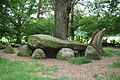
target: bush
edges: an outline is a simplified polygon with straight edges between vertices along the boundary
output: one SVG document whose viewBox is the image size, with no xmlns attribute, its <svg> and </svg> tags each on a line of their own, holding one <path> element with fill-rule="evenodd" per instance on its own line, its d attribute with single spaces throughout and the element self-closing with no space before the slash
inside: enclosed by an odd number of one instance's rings
<svg viewBox="0 0 120 80">
<path fill-rule="evenodd" d="M 88 58 L 84 57 L 76 57 L 74 58 L 68 59 L 68 63 L 73 64 L 82 64 L 92 62 L 92 60 Z"/>
</svg>

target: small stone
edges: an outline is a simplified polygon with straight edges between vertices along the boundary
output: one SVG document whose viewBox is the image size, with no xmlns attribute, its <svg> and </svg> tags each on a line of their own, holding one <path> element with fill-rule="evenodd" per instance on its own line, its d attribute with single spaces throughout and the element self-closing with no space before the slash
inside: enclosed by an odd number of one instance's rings
<svg viewBox="0 0 120 80">
<path fill-rule="evenodd" d="M 3 52 L 10 54 L 16 53 L 15 52 L 11 46 L 9 45 L 7 46 L 6 47 Z"/>
<path fill-rule="evenodd" d="M 45 58 L 45 52 L 41 49 L 37 49 L 33 52 L 32 57 L 34 59 L 40 59 Z"/>
<path fill-rule="evenodd" d="M 68 48 L 62 48 L 58 53 L 56 57 L 57 59 L 66 60 L 70 58 L 74 57 L 74 51 L 72 49 Z"/>
<path fill-rule="evenodd" d="M 24 46 L 21 46 L 17 55 L 20 56 L 27 56 L 27 57 L 31 55 L 32 54 L 32 50 L 26 45 L 22 45 Z"/>
</svg>

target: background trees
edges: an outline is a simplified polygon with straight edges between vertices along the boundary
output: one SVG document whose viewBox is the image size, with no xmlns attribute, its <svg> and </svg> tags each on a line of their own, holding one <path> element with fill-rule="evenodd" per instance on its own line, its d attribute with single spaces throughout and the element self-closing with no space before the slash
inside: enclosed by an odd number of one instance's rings
<svg viewBox="0 0 120 80">
<path fill-rule="evenodd" d="M 106 36 L 115 36 L 120 34 L 120 27 L 119 29 L 120 23 L 120 5 L 118 0 L 96 0 L 92 1 L 80 0 L 16 0 L 3 0 L 5 1 L 0 1 L 0 30 L 1 34 L 0 35 L 0 39 L 3 37 L 7 38 L 9 42 L 12 42 L 21 43 L 22 39 L 26 37 L 26 39 L 29 35 L 36 34 L 45 34 L 52 35 L 59 38 L 63 39 L 67 39 L 75 41 L 84 42 L 88 41 L 90 36 L 91 36 L 92 32 L 98 29 L 106 28 L 107 29 L 107 33 Z"/>
</svg>

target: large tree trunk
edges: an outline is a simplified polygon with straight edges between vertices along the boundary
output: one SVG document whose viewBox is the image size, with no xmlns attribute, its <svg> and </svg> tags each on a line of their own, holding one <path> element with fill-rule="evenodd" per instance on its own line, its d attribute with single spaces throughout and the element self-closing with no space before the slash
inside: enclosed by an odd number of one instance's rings
<svg viewBox="0 0 120 80">
<path fill-rule="evenodd" d="M 17 44 L 21 44 L 21 29 L 22 27 L 21 18 L 22 17 L 18 16 L 18 21 L 16 27 L 15 25 L 16 29 L 16 42 Z"/>
<path fill-rule="evenodd" d="M 55 18 L 54 16 L 55 20 L 55 26 L 53 34 L 53 36 L 61 39 L 66 39 L 68 30 L 69 16 L 69 15 L 71 8 L 71 3 L 74 1 L 72 0 L 54 0 L 54 6 Z"/>
</svg>

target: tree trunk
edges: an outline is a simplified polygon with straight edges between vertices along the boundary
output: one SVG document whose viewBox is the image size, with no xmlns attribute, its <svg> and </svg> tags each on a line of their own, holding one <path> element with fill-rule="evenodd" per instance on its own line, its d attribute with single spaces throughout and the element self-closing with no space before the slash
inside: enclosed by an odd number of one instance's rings
<svg viewBox="0 0 120 80">
<path fill-rule="evenodd" d="M 40 10 L 42 3 L 41 4 L 42 0 L 39 0 L 38 7 L 37 19 L 38 17 L 39 19 L 40 14 Z"/>
<path fill-rule="evenodd" d="M 16 16 L 18 17 L 18 21 L 16 27 L 16 42 L 17 44 L 21 44 L 21 27 L 22 29 L 21 17 L 20 16 Z"/>
<path fill-rule="evenodd" d="M 69 19 L 69 15 L 71 8 L 71 4 L 73 0 L 54 0 L 54 6 L 55 18 L 54 16 L 55 20 L 55 26 L 53 34 L 53 36 L 61 39 L 66 39 L 67 38 L 68 28 Z"/>
<path fill-rule="evenodd" d="M 17 44 L 21 44 L 21 26 L 17 26 L 16 31 L 16 42 Z"/>
<path fill-rule="evenodd" d="M 73 38 L 70 39 L 74 40 L 74 30 L 75 30 L 73 25 L 74 19 L 73 21 L 74 15 L 74 5 L 71 9 L 71 26 L 70 31 L 71 35 L 69 35 Z"/>
</svg>

